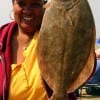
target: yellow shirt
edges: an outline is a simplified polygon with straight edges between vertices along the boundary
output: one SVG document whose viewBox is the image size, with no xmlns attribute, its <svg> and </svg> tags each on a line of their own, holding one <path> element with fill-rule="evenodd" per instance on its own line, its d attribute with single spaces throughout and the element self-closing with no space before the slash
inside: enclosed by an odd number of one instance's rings
<svg viewBox="0 0 100 100">
<path fill-rule="evenodd" d="M 47 97 L 45 89 L 43 85 L 41 77 L 40 72 L 38 65 L 38 63 L 36 55 L 36 47 L 38 35 L 38 33 L 35 33 L 34 37 L 33 38 L 33 39 L 28 47 L 23 53 L 25 57 L 25 61 L 21 64 L 17 65 L 18 64 L 12 64 L 11 67 L 12 71 L 11 72 L 11 79 L 10 84 L 9 95 L 9 99 L 7 100 L 47 100 Z"/>
</svg>

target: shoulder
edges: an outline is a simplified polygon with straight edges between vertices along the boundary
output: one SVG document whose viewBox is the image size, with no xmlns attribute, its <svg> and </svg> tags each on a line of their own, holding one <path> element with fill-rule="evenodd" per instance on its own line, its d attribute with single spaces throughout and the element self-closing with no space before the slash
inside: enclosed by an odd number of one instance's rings
<svg viewBox="0 0 100 100">
<path fill-rule="evenodd" d="M 6 34 L 10 32 L 9 31 L 13 30 L 15 26 L 16 25 L 18 24 L 14 21 L 12 22 L 10 22 L 5 24 L 0 27 L 0 41 L 1 39 L 1 38 L 5 37 Z"/>
<path fill-rule="evenodd" d="M 1 31 L 5 30 L 16 23 L 17 22 L 14 21 L 7 23 L 1 26 L 0 27 L 0 33 L 1 35 Z"/>
<path fill-rule="evenodd" d="M 13 22 L 8 23 L 1 26 L 0 29 L 0 44 L 6 43 L 5 42 L 5 41 L 9 36 L 10 38 L 10 35 L 12 32 L 14 28 L 17 24 L 14 20 Z M 6 39 L 6 37 L 7 37 L 7 38 Z"/>
</svg>

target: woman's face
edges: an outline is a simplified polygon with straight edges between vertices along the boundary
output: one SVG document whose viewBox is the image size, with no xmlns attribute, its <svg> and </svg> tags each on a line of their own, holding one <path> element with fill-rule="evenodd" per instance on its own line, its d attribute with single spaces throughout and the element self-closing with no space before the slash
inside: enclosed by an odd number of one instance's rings
<svg viewBox="0 0 100 100">
<path fill-rule="evenodd" d="M 13 0 L 13 4 L 14 16 L 15 19 L 18 24 L 19 28 L 25 32 L 35 32 L 35 31 L 40 29 L 41 24 L 44 10 L 43 9 L 43 1 L 41 0 Z"/>
</svg>

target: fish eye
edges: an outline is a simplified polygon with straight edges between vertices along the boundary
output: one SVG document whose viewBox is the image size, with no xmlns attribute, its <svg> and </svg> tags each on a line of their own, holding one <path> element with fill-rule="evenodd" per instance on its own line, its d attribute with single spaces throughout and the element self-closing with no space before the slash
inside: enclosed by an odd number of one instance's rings
<svg viewBox="0 0 100 100">
<path fill-rule="evenodd" d="M 44 0 L 44 5 L 47 1 L 48 0 Z"/>
</svg>

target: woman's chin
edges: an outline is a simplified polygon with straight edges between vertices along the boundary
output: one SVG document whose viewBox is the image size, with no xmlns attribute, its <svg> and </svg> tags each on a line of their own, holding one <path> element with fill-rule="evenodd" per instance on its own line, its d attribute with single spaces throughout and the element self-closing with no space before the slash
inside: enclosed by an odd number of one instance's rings
<svg viewBox="0 0 100 100">
<path fill-rule="evenodd" d="M 38 29 L 34 26 L 29 24 L 21 24 L 21 28 L 22 26 L 23 31 L 30 32 L 34 32 Z"/>
</svg>

